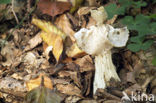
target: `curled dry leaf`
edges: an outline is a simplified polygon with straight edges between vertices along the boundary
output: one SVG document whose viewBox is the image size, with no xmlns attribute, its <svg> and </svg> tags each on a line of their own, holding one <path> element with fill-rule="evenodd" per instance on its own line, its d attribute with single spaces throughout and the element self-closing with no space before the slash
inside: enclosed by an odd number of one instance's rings
<svg viewBox="0 0 156 103">
<path fill-rule="evenodd" d="M 54 48 L 52 49 L 53 55 L 54 55 L 56 60 L 59 61 L 61 55 L 63 51 L 63 41 L 66 37 L 66 34 L 64 33 L 49 22 L 42 21 L 38 19 L 33 18 L 32 23 L 36 25 L 41 29 L 43 30 L 40 35 L 44 42 L 48 44 L 48 46 L 52 46 Z"/>
<path fill-rule="evenodd" d="M 52 2 L 49 0 L 40 0 L 37 5 L 38 5 L 38 7 L 43 14 L 45 14 L 49 15 L 53 17 L 59 14 L 61 14 L 70 9 L 71 5 L 69 2 L 59 2 L 61 1 L 57 2 Z"/>
<path fill-rule="evenodd" d="M 60 91 L 62 93 L 69 95 L 74 95 L 82 97 L 81 96 L 81 90 L 77 87 L 72 84 L 62 85 L 64 84 L 57 84 L 56 86 L 58 91 Z"/>
<path fill-rule="evenodd" d="M 26 86 L 28 90 L 28 91 L 32 91 L 31 90 L 40 86 L 42 79 L 42 75 L 44 78 L 44 85 L 46 88 L 53 89 L 53 85 L 51 79 L 45 75 L 44 74 L 40 74 L 39 77 L 38 77 L 27 82 L 26 81 Z"/>
</svg>

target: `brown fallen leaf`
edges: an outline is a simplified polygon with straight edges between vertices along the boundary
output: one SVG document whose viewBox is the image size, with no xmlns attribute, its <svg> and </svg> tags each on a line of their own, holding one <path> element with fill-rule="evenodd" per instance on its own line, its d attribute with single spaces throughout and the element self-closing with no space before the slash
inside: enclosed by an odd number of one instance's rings
<svg viewBox="0 0 156 103">
<path fill-rule="evenodd" d="M 59 14 L 61 14 L 70 9 L 71 5 L 69 2 L 52 2 L 49 0 L 40 0 L 37 5 L 40 10 L 43 14 L 45 14 L 49 15 L 53 17 Z"/>
<path fill-rule="evenodd" d="M 69 36 L 73 43 L 74 41 L 75 43 L 75 39 L 74 36 L 75 32 L 74 32 L 70 23 L 69 20 L 65 14 L 62 15 L 56 19 L 55 23 L 59 29 L 60 29 Z"/>
<path fill-rule="evenodd" d="M 62 93 L 69 95 L 74 95 L 82 97 L 81 96 L 81 90 L 72 84 L 62 85 L 64 84 L 57 84 L 56 86 L 58 91 L 60 91 Z"/>
<path fill-rule="evenodd" d="M 40 36 L 40 31 L 37 35 L 36 33 L 36 37 L 35 35 L 33 38 L 28 41 L 28 44 L 24 50 L 25 51 L 31 50 L 32 49 L 38 45 L 42 42 L 42 40 Z"/>
<path fill-rule="evenodd" d="M 46 88 L 53 89 L 53 85 L 51 79 L 45 75 L 41 73 L 39 76 L 40 77 L 38 77 L 27 82 L 26 81 L 26 86 L 28 90 L 28 91 L 32 91 L 31 90 L 40 86 L 42 79 L 42 75 L 44 78 L 44 85 Z"/>
<path fill-rule="evenodd" d="M 83 97 L 73 96 L 69 96 L 65 98 L 64 103 L 79 103 L 79 102 L 82 98 Z"/>
<path fill-rule="evenodd" d="M 0 65 L 1 64 L 4 66 L 10 66 L 15 63 L 13 62 L 16 62 L 15 59 L 18 55 L 22 53 L 22 51 L 21 51 L 15 47 L 14 43 L 10 42 L 7 42 L 4 48 L 2 49 L 0 53 L 2 56 L 3 58 L 4 56 L 6 60 L 4 61 L 0 61 Z"/>
<path fill-rule="evenodd" d="M 79 16 L 81 16 L 86 15 L 90 13 L 90 10 L 97 8 L 95 7 L 82 7 L 80 8 L 79 8 L 78 12 L 77 12 Z"/>
<path fill-rule="evenodd" d="M 85 55 L 86 55 L 86 53 L 80 49 L 79 48 L 75 42 L 69 49 L 67 49 L 66 53 L 68 57 L 76 58 L 81 57 Z"/>
<path fill-rule="evenodd" d="M 79 73 L 76 71 L 61 71 L 58 73 L 59 77 L 65 78 L 66 77 L 70 77 L 78 87 L 82 88 L 81 81 L 80 80 L 81 78 L 80 73 Z"/>
<path fill-rule="evenodd" d="M 127 82 L 136 83 L 134 72 L 128 72 L 127 75 L 126 80 L 127 78 Z"/>
<path fill-rule="evenodd" d="M 79 58 L 74 62 L 80 66 L 80 72 L 93 71 L 95 70 L 92 59 L 89 55 L 87 55 L 81 58 Z"/>
</svg>

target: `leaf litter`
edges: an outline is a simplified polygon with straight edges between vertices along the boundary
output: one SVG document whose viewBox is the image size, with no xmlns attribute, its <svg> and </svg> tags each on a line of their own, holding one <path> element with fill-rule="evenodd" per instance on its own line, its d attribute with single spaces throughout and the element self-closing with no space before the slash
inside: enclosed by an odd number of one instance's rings
<svg viewBox="0 0 156 103">
<path fill-rule="evenodd" d="M 37 4 L 37 9 L 29 16 L 32 18 L 27 18 L 19 29 L 15 29 L 12 35 L 1 50 L 0 53 L 0 102 L 5 103 L 5 102 L 12 103 L 59 103 L 63 102 L 68 103 L 118 103 L 122 102 L 123 92 L 124 92 L 130 97 L 132 92 L 137 95 L 140 93 L 144 93 L 148 95 L 152 94 L 156 95 L 156 84 L 155 73 L 156 73 L 153 59 L 155 56 L 155 46 L 146 51 L 141 51 L 136 53 L 130 51 L 125 48 L 112 50 L 113 54 L 112 57 L 121 81 L 122 82 L 117 83 L 113 80 L 110 81 L 108 88 L 104 89 L 99 88 L 95 94 L 93 94 L 93 85 L 95 69 L 94 56 L 89 55 L 82 50 L 77 44 L 74 34 L 82 28 L 89 28 L 89 27 L 101 24 L 108 24 L 119 27 L 123 25 L 118 24 L 118 19 L 120 16 L 116 15 L 114 16 L 109 12 L 104 10 L 109 8 L 108 4 L 99 0 L 41 0 Z M 0 18 L 0 22 L 4 23 L 9 20 L 13 23 L 9 25 L 15 24 L 14 16 L 8 17 L 9 12 L 1 12 L 4 8 L 8 11 L 11 4 L 3 5 L 0 15 L 6 14 Z M 25 2 L 20 2 L 15 0 L 18 5 L 16 5 L 17 9 L 15 11 L 21 21 L 21 14 L 27 13 L 27 10 L 21 9 L 20 3 L 23 5 L 29 5 Z M 9 31 L 0 31 L 0 41 L 4 43 L 4 38 L 8 36 L 11 28 L 5 28 Z M 31 0 L 31 7 L 36 2 Z M 115 7 L 119 12 L 119 7 Z M 8 23 L 3 26 L 7 27 Z M 112 19 L 107 19 L 110 18 L 110 13 Z"/>
</svg>

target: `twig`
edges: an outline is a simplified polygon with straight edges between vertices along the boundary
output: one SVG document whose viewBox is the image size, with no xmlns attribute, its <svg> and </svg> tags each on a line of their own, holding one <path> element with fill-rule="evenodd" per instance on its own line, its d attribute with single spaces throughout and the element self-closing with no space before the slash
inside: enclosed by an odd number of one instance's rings
<svg viewBox="0 0 156 103">
<path fill-rule="evenodd" d="M 154 79 L 154 76 L 150 76 L 152 77 L 147 78 L 142 86 L 141 86 L 144 92 L 146 91 L 146 88 L 149 83 Z"/>
<path fill-rule="evenodd" d="M 12 11 L 14 16 L 17 23 L 18 25 L 19 23 L 19 21 L 14 10 L 14 0 L 12 0 Z"/>
</svg>

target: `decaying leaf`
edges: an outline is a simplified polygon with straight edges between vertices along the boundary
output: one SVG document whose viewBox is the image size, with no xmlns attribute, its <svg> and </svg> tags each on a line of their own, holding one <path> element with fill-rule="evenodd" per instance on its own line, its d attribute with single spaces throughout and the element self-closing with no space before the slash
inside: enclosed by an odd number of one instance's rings
<svg viewBox="0 0 156 103">
<path fill-rule="evenodd" d="M 80 66 L 80 72 L 93 71 L 94 71 L 95 68 L 94 67 L 92 59 L 89 55 L 87 55 L 81 58 L 79 58 L 74 62 Z"/>
<path fill-rule="evenodd" d="M 59 29 L 60 29 L 69 36 L 72 41 L 75 42 L 75 39 L 73 35 L 76 33 L 72 30 L 72 27 L 69 21 L 69 20 L 65 14 L 62 15 L 56 19 L 55 23 Z"/>
<path fill-rule="evenodd" d="M 32 49 L 38 45 L 42 42 L 42 40 L 40 36 L 40 33 L 37 33 L 39 34 L 35 34 L 37 35 L 35 36 L 31 39 L 28 41 L 28 47 L 27 45 L 24 51 L 26 51 Z"/>
<path fill-rule="evenodd" d="M 43 14 L 45 14 L 49 15 L 53 17 L 59 14 L 61 14 L 70 9 L 71 5 L 69 2 L 52 2 L 49 0 L 40 0 L 38 3 L 38 7 Z"/>
<path fill-rule="evenodd" d="M 61 71 L 58 73 L 59 77 L 60 77 L 64 78 L 69 77 L 73 80 L 76 85 L 81 88 L 82 87 L 81 82 L 81 80 L 80 73 L 79 73 L 75 71 Z"/>
<path fill-rule="evenodd" d="M 79 16 L 80 16 L 84 15 L 89 14 L 90 10 L 97 8 L 95 7 L 83 7 L 79 8 L 79 10 L 77 12 Z"/>
<path fill-rule="evenodd" d="M 62 85 L 64 84 L 57 84 L 56 86 L 59 92 L 60 91 L 62 93 L 63 93 L 70 95 L 74 95 L 82 97 L 81 96 L 81 90 L 72 84 Z"/>
<path fill-rule="evenodd" d="M 11 42 L 7 42 L 6 46 L 2 49 L 0 53 L 1 53 L 1 55 L 7 60 L 3 61 L 0 61 L 0 65 L 1 64 L 4 66 L 10 66 L 16 61 L 14 61 L 17 55 L 18 55 L 22 52 L 20 50 L 15 47 L 14 43 Z"/>
<path fill-rule="evenodd" d="M 69 96 L 65 99 L 65 103 L 77 103 L 83 98 L 76 96 Z"/>
<path fill-rule="evenodd" d="M 39 77 L 38 77 L 27 82 L 26 83 L 26 84 L 28 91 L 32 91 L 31 90 L 40 86 L 42 79 L 42 75 L 44 79 L 44 86 L 47 88 L 53 89 L 53 85 L 51 79 L 45 75 L 44 74 L 40 74 Z"/>
<path fill-rule="evenodd" d="M 59 61 L 61 55 L 63 51 L 63 40 L 65 40 L 66 36 L 66 34 L 64 33 L 49 22 L 42 21 L 38 19 L 33 18 L 32 23 L 36 25 L 41 29 L 44 31 L 41 32 L 41 36 L 44 42 L 48 44 L 48 46 L 52 46 L 54 48 L 52 49 L 53 55 L 54 55 L 56 60 Z"/>
<path fill-rule="evenodd" d="M 67 49 L 66 53 L 68 57 L 73 57 L 74 58 L 81 57 L 85 55 L 86 55 L 86 53 L 80 49 L 79 48 L 75 42 L 69 49 Z"/>
<path fill-rule="evenodd" d="M 16 66 L 19 65 L 20 62 L 23 61 L 22 63 L 24 64 L 25 68 L 26 69 L 30 69 L 28 70 L 35 68 L 39 68 L 39 66 L 46 60 L 43 58 L 37 58 L 40 57 L 34 54 L 36 53 L 32 52 L 27 52 L 26 54 L 19 57 L 17 61 L 12 65 Z"/>
<path fill-rule="evenodd" d="M 60 95 L 56 92 L 55 92 L 50 89 L 43 86 L 39 86 L 41 87 L 38 87 L 34 89 L 27 93 L 27 95 L 25 97 L 25 103 L 61 103 L 61 102 L 63 99 L 64 98 L 60 96 L 62 95 Z"/>
<path fill-rule="evenodd" d="M 6 77 L 2 79 L 0 79 L 0 90 L 14 90 L 14 92 L 25 92 L 26 91 L 26 87 L 25 86 L 22 82 L 10 77 Z"/>
</svg>

